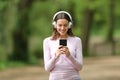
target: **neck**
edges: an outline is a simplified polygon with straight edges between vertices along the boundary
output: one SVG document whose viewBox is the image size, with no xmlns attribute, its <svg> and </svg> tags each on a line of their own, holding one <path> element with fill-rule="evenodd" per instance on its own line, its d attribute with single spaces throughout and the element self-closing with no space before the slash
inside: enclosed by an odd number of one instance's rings
<svg viewBox="0 0 120 80">
<path fill-rule="evenodd" d="M 60 38 L 64 39 L 68 37 L 68 35 L 62 35 L 58 38 Z"/>
</svg>

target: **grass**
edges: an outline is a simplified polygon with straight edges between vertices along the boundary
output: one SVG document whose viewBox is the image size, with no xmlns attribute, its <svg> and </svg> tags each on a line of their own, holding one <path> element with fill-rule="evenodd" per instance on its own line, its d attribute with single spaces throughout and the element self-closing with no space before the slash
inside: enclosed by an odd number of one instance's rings
<svg viewBox="0 0 120 80">
<path fill-rule="evenodd" d="M 35 66 L 33 65 L 38 66 L 43 66 L 44 65 L 42 57 L 41 59 L 32 59 L 27 63 L 22 62 L 18 61 L 0 61 L 0 71 L 3 70 L 10 68 L 17 68 L 15 67 L 19 68 L 18 67 L 31 66 Z"/>
<path fill-rule="evenodd" d="M 27 64 L 20 62 L 16 61 L 18 62 L 13 61 L 15 62 L 11 61 L 7 61 L 5 62 L 0 62 L 0 70 L 4 70 L 4 69 L 17 67 L 25 66 Z"/>
</svg>

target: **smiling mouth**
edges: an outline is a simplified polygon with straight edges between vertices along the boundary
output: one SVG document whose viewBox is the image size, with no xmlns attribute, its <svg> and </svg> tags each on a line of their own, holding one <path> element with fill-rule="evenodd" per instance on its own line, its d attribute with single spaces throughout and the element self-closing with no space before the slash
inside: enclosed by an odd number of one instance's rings
<svg viewBox="0 0 120 80">
<path fill-rule="evenodd" d="M 66 31 L 62 31 L 60 32 L 64 32 Z"/>
</svg>

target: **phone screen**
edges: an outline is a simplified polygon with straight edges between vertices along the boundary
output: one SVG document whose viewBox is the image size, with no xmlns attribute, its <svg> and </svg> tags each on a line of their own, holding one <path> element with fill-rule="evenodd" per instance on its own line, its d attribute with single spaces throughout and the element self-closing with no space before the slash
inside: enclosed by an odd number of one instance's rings
<svg viewBox="0 0 120 80">
<path fill-rule="evenodd" d="M 60 39 L 60 40 L 59 44 L 65 46 L 67 46 L 67 40 L 65 39 Z"/>
</svg>

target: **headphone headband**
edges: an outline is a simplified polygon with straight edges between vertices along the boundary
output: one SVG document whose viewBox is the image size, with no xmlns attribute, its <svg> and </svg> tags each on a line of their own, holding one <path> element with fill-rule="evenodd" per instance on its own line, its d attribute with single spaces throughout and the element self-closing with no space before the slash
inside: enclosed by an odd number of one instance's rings
<svg viewBox="0 0 120 80">
<path fill-rule="evenodd" d="M 53 22 L 54 20 L 58 14 L 63 13 L 67 14 L 69 17 L 72 23 L 72 18 L 70 14 L 68 12 L 64 11 L 60 11 L 56 13 L 55 14 L 53 17 Z"/>
</svg>

